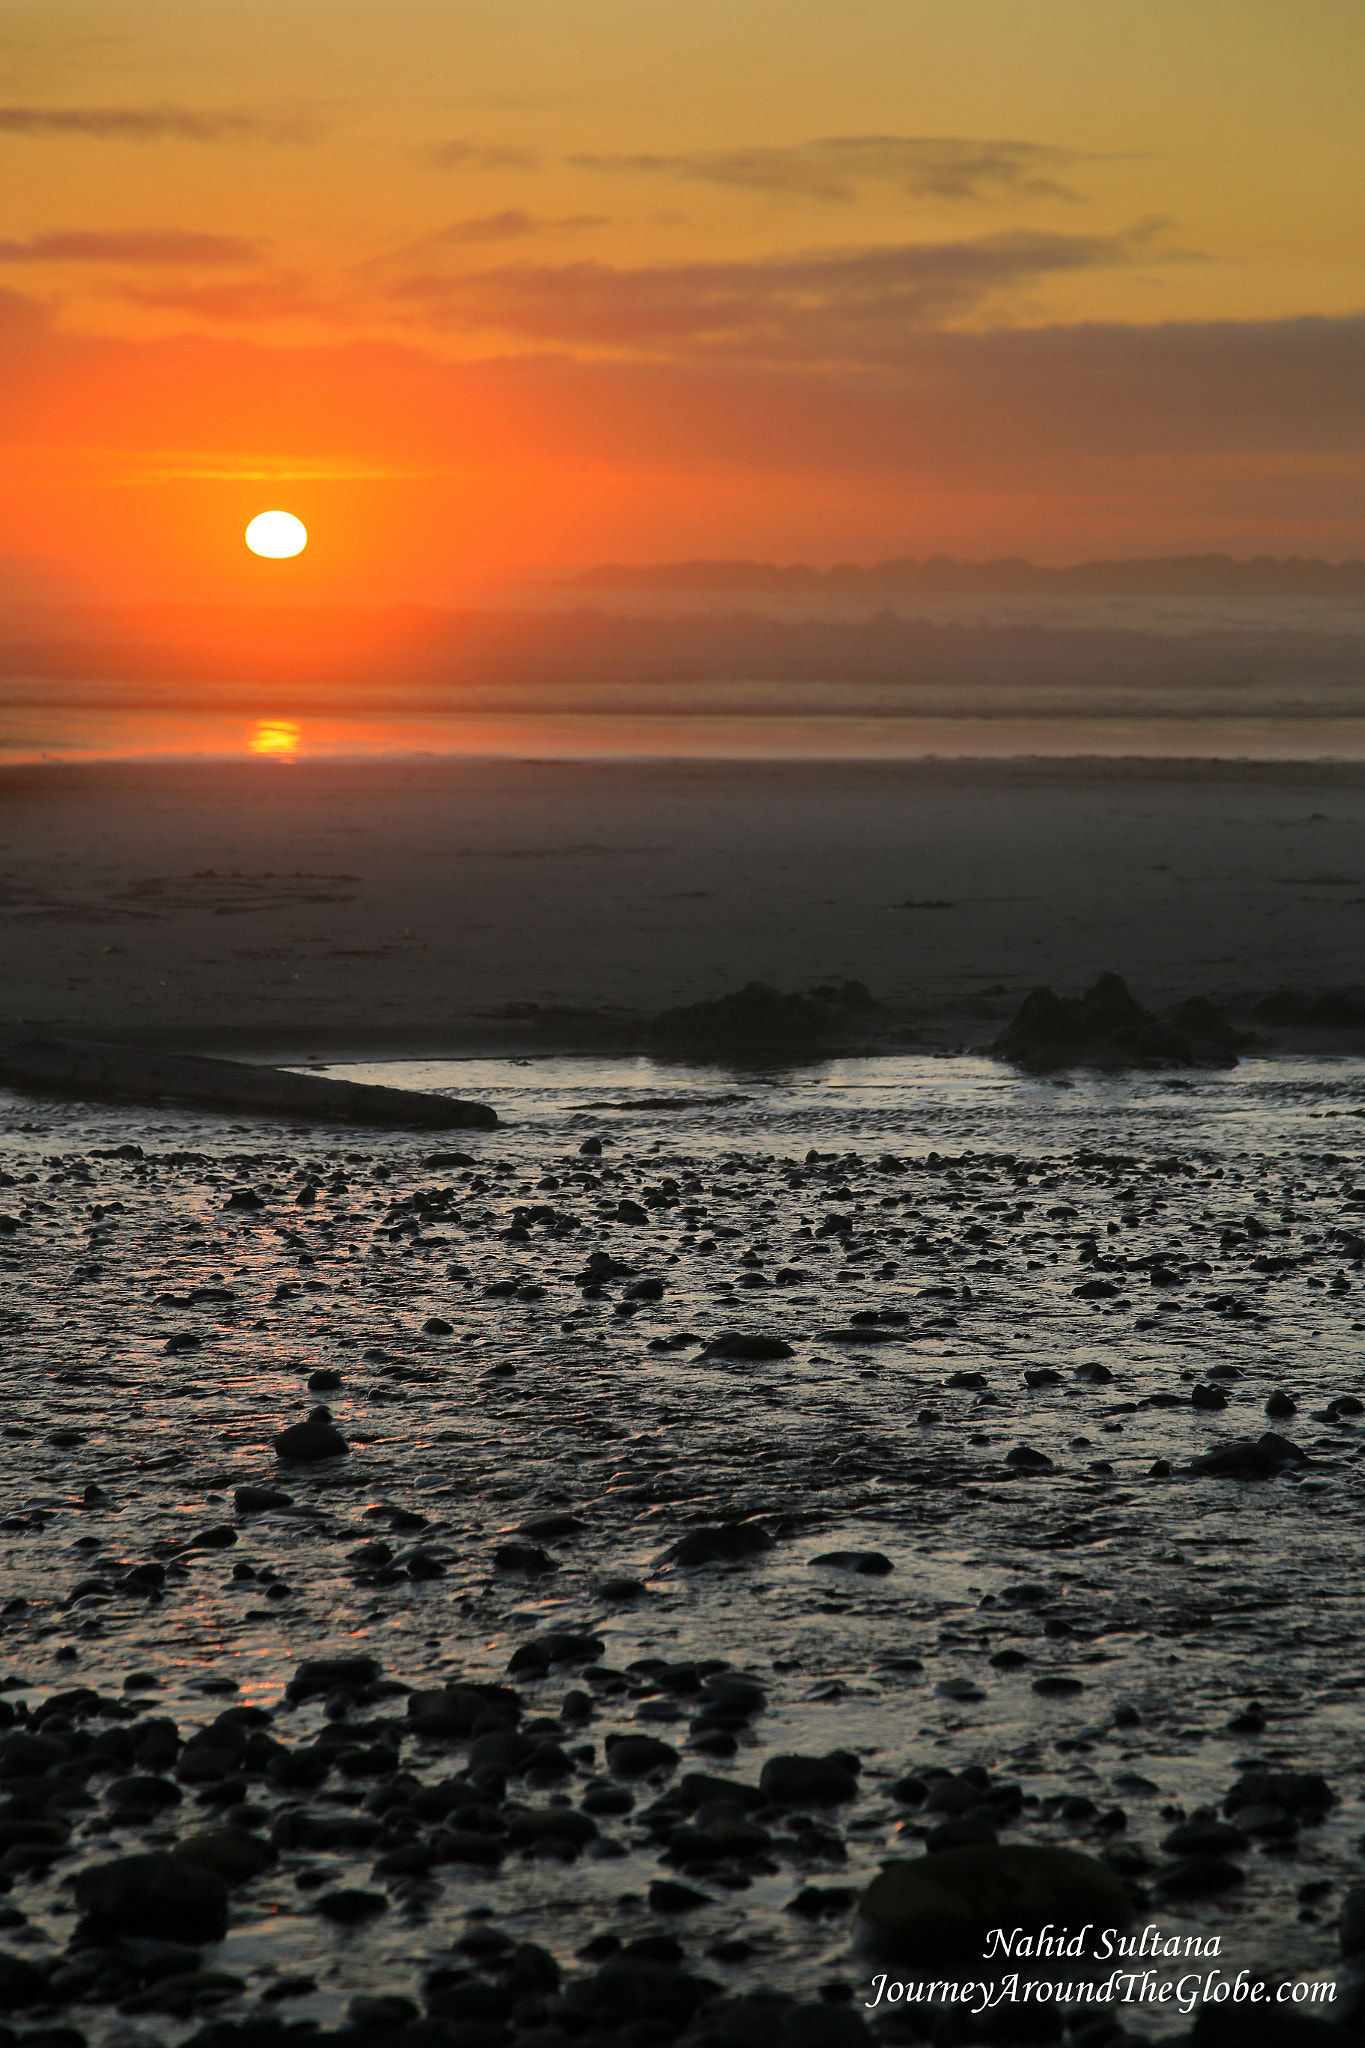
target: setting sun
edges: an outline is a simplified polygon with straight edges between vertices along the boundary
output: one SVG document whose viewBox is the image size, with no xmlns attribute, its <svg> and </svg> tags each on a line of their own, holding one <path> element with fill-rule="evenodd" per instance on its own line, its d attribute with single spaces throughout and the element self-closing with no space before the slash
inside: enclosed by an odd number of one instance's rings
<svg viewBox="0 0 1365 2048">
<path fill-rule="evenodd" d="M 273 558 L 287 558 L 299 554 L 307 544 L 307 532 L 302 522 L 292 514 L 278 509 L 263 512 L 252 519 L 246 528 L 245 537 L 248 547 L 257 555 Z"/>
</svg>

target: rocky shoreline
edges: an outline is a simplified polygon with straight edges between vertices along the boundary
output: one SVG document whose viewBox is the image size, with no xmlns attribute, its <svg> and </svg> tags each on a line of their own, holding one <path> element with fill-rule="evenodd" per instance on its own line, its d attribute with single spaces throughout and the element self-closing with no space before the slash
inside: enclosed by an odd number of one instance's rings
<svg viewBox="0 0 1365 2048">
<path fill-rule="evenodd" d="M 192 2040 L 204 2048 L 343 2041 L 351 2048 L 733 2048 L 756 2034 L 788 2048 L 1063 2039 L 1058 2013 L 869 2008 L 876 1973 L 942 1973 L 944 1897 L 975 1931 L 1003 1894 L 1021 1925 L 1065 1911 L 1110 1926 L 1161 1921 L 1275 1983 L 1340 1979 L 1334 2022 L 1353 2011 L 1360 1912 L 1358 1741 L 1351 1648 L 1365 1611 L 1341 1559 L 1358 1537 L 1360 1204 L 1351 1156 L 1270 1131 L 1166 1148 L 888 1149 L 726 1143 L 651 1111 L 472 1135 L 466 1163 L 415 1136 L 232 1132 L 184 1113 L 62 1109 L 36 1124 L 26 1103 L 0 1134 L 7 1602 L 0 1614 L 0 1995 L 14 2039 L 41 2048 Z M 1185 2031 L 1197 2042 L 1248 2040 L 1213 2008 L 1195 2017 L 1113 2010 L 1088 2043 Z M 1291 2012 L 1258 2042 L 1315 2042 L 1326 2022 Z"/>
</svg>

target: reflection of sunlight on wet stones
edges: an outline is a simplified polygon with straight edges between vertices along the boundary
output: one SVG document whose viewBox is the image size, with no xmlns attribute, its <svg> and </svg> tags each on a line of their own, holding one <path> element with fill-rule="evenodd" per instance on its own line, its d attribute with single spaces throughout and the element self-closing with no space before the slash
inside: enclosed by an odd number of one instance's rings
<svg viewBox="0 0 1365 2048">
<path fill-rule="evenodd" d="M 1065 1848 L 998 1845 L 954 1849 L 885 1865 L 864 1892 L 859 1909 L 859 1945 L 873 1953 L 931 1969 L 954 1962 L 980 1964 L 991 1929 L 1001 1927 L 1037 1934 L 1047 1925 L 1076 1928 L 1089 1921 L 1100 1927 L 1125 1928 L 1133 1918 L 1133 1906 L 1120 1879 L 1096 1859 Z"/>
</svg>

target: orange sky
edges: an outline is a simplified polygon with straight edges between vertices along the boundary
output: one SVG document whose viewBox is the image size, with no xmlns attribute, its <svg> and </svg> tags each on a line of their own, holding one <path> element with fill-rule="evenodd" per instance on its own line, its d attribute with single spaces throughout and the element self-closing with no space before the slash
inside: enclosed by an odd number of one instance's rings
<svg viewBox="0 0 1365 2048">
<path fill-rule="evenodd" d="M 1364 553 L 1365 308 L 1365 9 L 1344 0 L 955 0 L 951 9 L 917 0 L 688 0 L 680 9 L 624 0 L 0 0 L 0 594 L 443 600 L 513 574 L 702 554 L 830 561 L 895 554 Z M 246 520 L 271 504 L 297 512 L 312 538 L 296 562 L 260 563 L 241 544 Z"/>
</svg>

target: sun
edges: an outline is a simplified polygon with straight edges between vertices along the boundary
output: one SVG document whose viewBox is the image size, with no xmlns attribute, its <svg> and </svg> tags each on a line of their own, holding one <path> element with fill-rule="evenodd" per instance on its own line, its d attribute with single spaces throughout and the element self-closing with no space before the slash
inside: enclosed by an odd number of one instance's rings
<svg viewBox="0 0 1365 2048">
<path fill-rule="evenodd" d="M 263 512 L 252 519 L 245 530 L 246 545 L 257 555 L 273 558 L 285 558 L 298 555 L 307 544 L 307 530 L 299 519 L 286 511 L 275 509 Z"/>
</svg>

